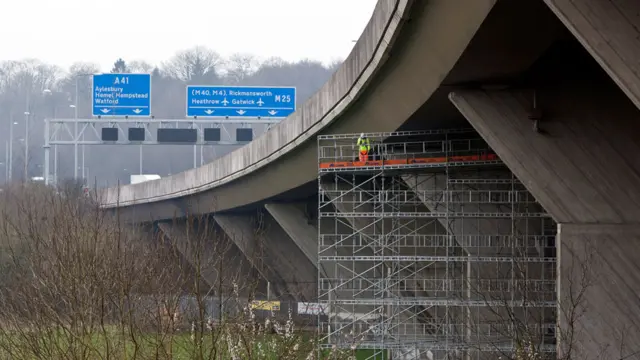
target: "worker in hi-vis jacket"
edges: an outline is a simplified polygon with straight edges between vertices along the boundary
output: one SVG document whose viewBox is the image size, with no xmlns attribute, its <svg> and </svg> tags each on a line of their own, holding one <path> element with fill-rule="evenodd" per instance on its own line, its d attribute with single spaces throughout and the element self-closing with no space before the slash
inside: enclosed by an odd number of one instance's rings
<svg viewBox="0 0 640 360">
<path fill-rule="evenodd" d="M 359 160 L 364 162 L 368 160 L 368 156 L 371 148 L 369 138 L 365 137 L 364 133 L 361 133 L 361 134 L 357 141 L 357 145 L 359 150 Z"/>
</svg>

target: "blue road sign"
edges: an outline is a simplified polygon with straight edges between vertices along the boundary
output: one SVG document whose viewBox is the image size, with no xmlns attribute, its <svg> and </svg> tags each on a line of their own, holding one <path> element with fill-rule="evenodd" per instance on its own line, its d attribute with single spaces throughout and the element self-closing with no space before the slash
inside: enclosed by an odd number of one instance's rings
<svg viewBox="0 0 640 360">
<path fill-rule="evenodd" d="M 92 88 L 92 116 L 150 116 L 151 92 L 151 79 L 150 74 L 115 74 L 108 73 L 104 74 L 94 74 Z"/>
<path fill-rule="evenodd" d="M 244 118 L 283 118 L 294 112 L 296 108 L 296 87 L 252 87 L 230 86 L 187 86 L 186 100 L 187 104 L 187 117 L 215 117 Z"/>
</svg>

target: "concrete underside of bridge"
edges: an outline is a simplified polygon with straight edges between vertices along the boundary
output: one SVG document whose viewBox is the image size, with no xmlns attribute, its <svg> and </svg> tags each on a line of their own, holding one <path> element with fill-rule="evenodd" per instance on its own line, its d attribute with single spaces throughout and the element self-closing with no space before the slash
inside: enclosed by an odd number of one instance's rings
<svg viewBox="0 0 640 360">
<path fill-rule="evenodd" d="M 560 332 L 557 340 L 566 346 L 570 335 L 575 359 L 640 359 L 636 352 L 640 343 L 640 254 L 640 97 L 640 16 L 640 4 L 633 1 L 584 0 L 461 1 L 416 1 L 386 63 L 364 93 L 326 132 L 333 133 L 445 128 L 471 124 L 558 224 L 558 291 Z M 299 300 L 314 299 L 315 290 L 301 290 L 296 284 L 317 282 L 318 252 L 317 185 L 317 146 L 310 140 L 277 161 L 238 180 L 193 196 L 123 207 L 123 214 L 137 222 L 210 213 L 248 262 L 259 248 L 265 251 L 265 262 L 252 264 L 254 273 L 273 284 L 275 294 Z M 410 189 L 443 188 L 436 174 L 408 174 L 402 177 Z M 268 223 L 270 234 L 264 233 L 269 247 L 258 246 L 253 219 L 259 211 Z M 430 233 L 469 232 L 467 228 L 447 229 L 446 224 L 432 223 Z M 438 201 L 422 199 L 427 210 L 438 211 Z M 496 223 L 472 230 L 481 233 L 502 225 Z M 368 224 L 354 224 L 344 218 L 344 225 L 365 228 Z M 337 273 L 320 268 L 327 277 L 340 277 Z"/>
</svg>

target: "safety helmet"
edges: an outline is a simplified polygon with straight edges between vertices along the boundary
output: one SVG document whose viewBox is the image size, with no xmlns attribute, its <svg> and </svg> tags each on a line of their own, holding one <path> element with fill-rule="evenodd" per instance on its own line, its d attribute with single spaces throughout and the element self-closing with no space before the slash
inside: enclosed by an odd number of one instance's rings
<svg viewBox="0 0 640 360">
<path fill-rule="evenodd" d="M 360 136 L 360 138 L 364 138 L 364 133 L 361 133 Z"/>
</svg>

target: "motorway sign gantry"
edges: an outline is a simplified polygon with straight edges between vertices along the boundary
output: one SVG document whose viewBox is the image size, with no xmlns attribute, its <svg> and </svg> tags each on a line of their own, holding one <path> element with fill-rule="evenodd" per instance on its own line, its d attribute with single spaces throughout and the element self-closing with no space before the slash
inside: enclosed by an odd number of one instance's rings
<svg viewBox="0 0 640 360">
<path fill-rule="evenodd" d="M 150 116 L 151 112 L 150 108 L 151 102 L 151 78 L 150 74 L 128 74 L 107 73 L 103 74 L 94 74 L 92 77 L 92 116 L 113 116 L 117 117 L 132 116 Z"/>
<path fill-rule="evenodd" d="M 187 86 L 186 101 L 187 117 L 246 118 L 283 118 L 294 112 L 296 108 L 296 87 L 267 87 L 233 86 Z"/>
</svg>

